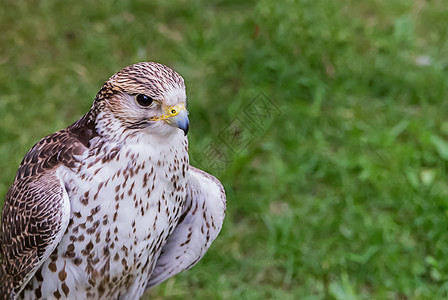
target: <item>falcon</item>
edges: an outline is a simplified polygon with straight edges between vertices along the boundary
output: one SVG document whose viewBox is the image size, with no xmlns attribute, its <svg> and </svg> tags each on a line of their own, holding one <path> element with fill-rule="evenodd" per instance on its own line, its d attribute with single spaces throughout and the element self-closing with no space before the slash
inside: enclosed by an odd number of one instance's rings
<svg viewBox="0 0 448 300">
<path fill-rule="evenodd" d="M 142 62 L 127 67 L 113 75 L 100 89 L 89 112 L 69 127 L 43 138 L 25 156 L 19 167 L 16 177 L 6 196 L 1 218 L 0 239 L 0 299 L 138 299 L 148 289 L 193 266 L 201 259 L 221 230 L 226 208 L 226 197 L 223 187 L 215 177 L 189 165 L 187 133 L 189 126 L 184 79 L 169 67 L 153 62 Z"/>
</svg>

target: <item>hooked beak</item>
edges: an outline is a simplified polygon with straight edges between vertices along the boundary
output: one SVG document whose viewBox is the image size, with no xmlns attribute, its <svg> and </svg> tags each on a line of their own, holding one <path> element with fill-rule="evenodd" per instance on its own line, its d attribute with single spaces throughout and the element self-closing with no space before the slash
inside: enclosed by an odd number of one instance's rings
<svg viewBox="0 0 448 300">
<path fill-rule="evenodd" d="M 183 131 L 185 136 L 187 135 L 189 129 L 189 125 L 188 112 L 184 109 L 177 114 L 177 115 L 170 117 L 166 119 L 167 123 L 173 126 L 175 126 L 182 130 Z"/>
<path fill-rule="evenodd" d="M 187 135 L 189 129 L 189 125 L 188 112 L 185 107 L 186 106 L 183 103 L 167 107 L 164 109 L 165 113 L 165 115 L 160 116 L 151 118 L 152 121 L 159 121 L 163 120 L 164 121 L 170 125 L 176 127 L 180 129 L 184 132 L 184 135 Z"/>
</svg>

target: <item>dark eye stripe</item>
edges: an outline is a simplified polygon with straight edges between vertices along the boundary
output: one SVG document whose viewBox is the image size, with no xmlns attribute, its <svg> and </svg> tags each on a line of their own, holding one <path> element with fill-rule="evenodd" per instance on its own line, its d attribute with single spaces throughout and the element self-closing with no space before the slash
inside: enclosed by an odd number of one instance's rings
<svg viewBox="0 0 448 300">
<path fill-rule="evenodd" d="M 135 97 L 138 104 L 145 107 L 151 105 L 153 103 L 153 99 L 146 95 L 142 94 L 139 94 Z"/>
<path fill-rule="evenodd" d="M 150 123 L 146 121 L 140 121 L 135 123 L 134 123 L 127 126 L 128 129 L 143 129 L 151 125 L 150 124 Z"/>
</svg>

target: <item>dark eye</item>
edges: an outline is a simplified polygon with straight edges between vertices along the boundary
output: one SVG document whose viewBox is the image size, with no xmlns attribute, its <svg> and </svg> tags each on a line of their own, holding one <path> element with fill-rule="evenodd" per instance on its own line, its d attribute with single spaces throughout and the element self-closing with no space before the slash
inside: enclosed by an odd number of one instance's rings
<svg viewBox="0 0 448 300">
<path fill-rule="evenodd" d="M 136 97 L 136 101 L 142 106 L 148 106 L 152 104 L 153 100 L 153 99 L 146 95 L 142 94 L 138 94 Z"/>
</svg>

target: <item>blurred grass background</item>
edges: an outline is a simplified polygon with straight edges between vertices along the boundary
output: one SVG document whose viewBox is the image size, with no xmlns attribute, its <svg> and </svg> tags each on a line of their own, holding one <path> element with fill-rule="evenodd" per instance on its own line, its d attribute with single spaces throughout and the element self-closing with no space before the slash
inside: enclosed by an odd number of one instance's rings
<svg viewBox="0 0 448 300">
<path fill-rule="evenodd" d="M 228 211 L 224 229 L 203 260 L 194 268 L 169 280 L 149 293 L 148 299 L 441 299 L 448 298 L 448 98 L 448 6 L 441 0 L 341 1 L 305 0 L 218 1 L 73 1 L 19 1 L 3 0 L 0 12 L 0 192 L 2 201 L 25 152 L 42 137 L 69 125 L 88 110 L 97 91 L 106 79 L 124 66 L 140 61 L 157 61 L 171 66 L 185 78 L 189 103 L 191 130 L 189 135 L 192 159 L 255 97 L 262 91 L 282 112 L 263 136 L 258 137 L 219 174 L 228 193 Z"/>
</svg>

